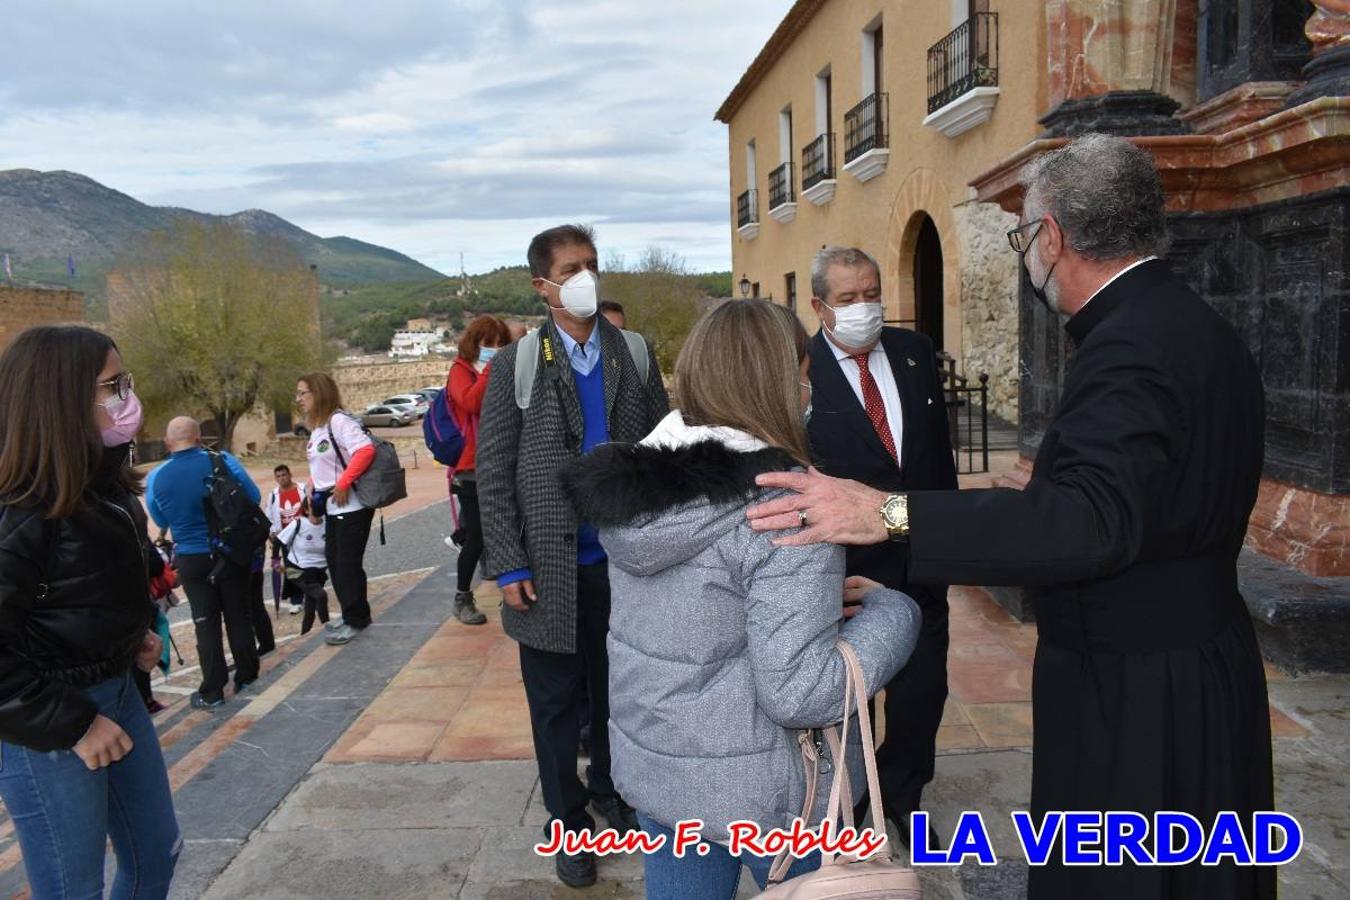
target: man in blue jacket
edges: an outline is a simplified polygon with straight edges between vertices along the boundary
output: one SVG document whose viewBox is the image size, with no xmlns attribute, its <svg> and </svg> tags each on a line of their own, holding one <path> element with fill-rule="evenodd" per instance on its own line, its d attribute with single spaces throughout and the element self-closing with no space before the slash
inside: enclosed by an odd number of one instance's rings
<svg viewBox="0 0 1350 900">
<path fill-rule="evenodd" d="M 236 694 L 258 677 L 259 661 L 247 600 L 248 571 L 222 558 L 218 565 L 212 554 L 210 528 L 206 515 L 206 501 L 213 470 L 211 456 L 202 446 L 199 422 L 189 417 L 178 417 L 169 422 L 164 439 L 170 458 L 151 473 L 147 483 L 147 507 L 156 524 L 171 531 L 176 548 L 176 565 L 193 615 L 202 679 L 199 690 L 190 697 L 193 708 L 209 709 L 223 705 L 227 674 L 222 635 L 222 617 L 235 663 L 235 690 Z M 237 459 L 226 451 L 220 452 L 227 469 L 256 504 L 261 493 Z"/>
</svg>

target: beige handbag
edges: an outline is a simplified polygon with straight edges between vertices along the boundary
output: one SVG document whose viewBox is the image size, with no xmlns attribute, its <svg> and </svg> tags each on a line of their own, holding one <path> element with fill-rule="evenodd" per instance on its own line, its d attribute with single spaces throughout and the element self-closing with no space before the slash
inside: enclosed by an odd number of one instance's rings
<svg viewBox="0 0 1350 900">
<path fill-rule="evenodd" d="M 760 897 L 775 900 L 920 900 L 921 890 L 917 874 L 913 869 L 894 864 L 887 849 L 865 861 L 835 853 L 824 854 L 820 869 L 783 882 L 784 877 L 795 859 L 785 851 L 776 858 L 768 879 L 769 885 Z M 852 708 L 856 704 L 870 795 L 872 821 L 884 827 L 873 737 L 862 670 L 854 649 L 841 638 L 836 645 L 846 663 L 846 680 L 841 739 L 838 727 L 823 729 L 836 764 L 826 819 L 837 823 L 842 810 L 845 826 L 853 827 L 853 806 L 847 768 L 848 724 Z M 807 784 L 802 820 L 810 825 L 817 779 L 818 756 L 807 731 L 799 735 Z"/>
</svg>

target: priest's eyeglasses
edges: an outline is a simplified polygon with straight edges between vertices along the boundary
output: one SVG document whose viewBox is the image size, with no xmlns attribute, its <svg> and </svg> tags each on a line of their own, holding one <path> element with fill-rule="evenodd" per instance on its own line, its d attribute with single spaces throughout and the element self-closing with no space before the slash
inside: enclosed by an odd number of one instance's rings
<svg viewBox="0 0 1350 900">
<path fill-rule="evenodd" d="M 1039 218 L 1023 224 L 1014 229 L 1008 231 L 1007 235 L 1010 245 L 1014 251 L 1020 255 L 1024 255 L 1038 235 L 1042 227 L 1038 227 L 1028 237 L 1026 229 L 1036 226 L 1043 226 L 1044 218 Z"/>
<path fill-rule="evenodd" d="M 107 381 L 97 383 L 97 386 L 107 388 L 114 392 L 119 400 L 126 400 L 134 388 L 134 380 L 132 375 L 127 372 L 123 372 L 114 378 Z"/>
</svg>

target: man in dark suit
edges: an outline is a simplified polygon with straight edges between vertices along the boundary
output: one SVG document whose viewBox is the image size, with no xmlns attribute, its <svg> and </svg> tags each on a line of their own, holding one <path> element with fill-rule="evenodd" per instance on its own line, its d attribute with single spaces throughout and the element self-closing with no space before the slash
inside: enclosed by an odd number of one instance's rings
<svg viewBox="0 0 1350 900">
<path fill-rule="evenodd" d="M 1250 617 L 1238 590 L 1236 564 L 1262 472 L 1264 407 L 1260 374 L 1243 338 L 1157 257 L 1167 243 L 1161 183 L 1148 153 L 1119 138 L 1090 134 L 1037 159 L 1025 170 L 1023 221 L 1008 237 L 1024 261 L 1035 293 L 1061 315 L 1074 345 L 1058 408 L 1043 437 L 1027 489 L 889 493 L 821 475 L 762 476 L 759 483 L 801 492 L 749 511 L 759 530 L 797 527 L 803 511 L 810 528 L 780 541 L 886 545 L 908 564 L 910 580 L 1033 587 L 1039 639 L 1035 658 L 1032 811 L 1037 820 L 1051 810 L 1186 812 L 1211 827 L 1218 811 L 1233 811 L 1249 828 L 1254 811 L 1274 809 L 1269 713 L 1263 666 Z M 1029 893 L 1033 898 L 1265 898 L 1276 896 L 1273 867 L 1236 865 L 1232 858 L 1213 866 L 1065 865 L 1057 846 L 1047 865 L 1031 867 Z"/>
<path fill-rule="evenodd" d="M 607 560 L 595 528 L 578 520 L 557 476 L 563 465 L 604 442 L 639 442 L 668 413 L 668 402 L 657 362 L 640 336 L 616 328 L 598 314 L 597 254 L 591 229 L 567 224 L 539 233 L 527 250 L 534 288 L 551 313 L 539 330 L 502 349 L 492 362 L 478 437 L 476 463 L 485 542 L 485 568 L 503 590 L 502 627 L 519 645 L 521 672 L 530 712 L 542 797 L 552 820 L 561 821 L 567 831 L 596 828 L 587 803 L 621 833 L 638 828 L 635 815 L 615 791 L 609 765 L 607 640 L 610 600 Z M 567 885 L 580 888 L 597 880 L 593 853 L 557 854 L 557 876 Z M 586 785 L 577 775 L 581 703 L 588 703 L 592 728 Z"/>
<path fill-rule="evenodd" d="M 857 248 L 827 247 L 818 252 L 811 267 L 812 307 L 823 325 L 810 342 L 812 407 L 808 428 L 815 463 L 827 475 L 856 480 L 880 491 L 947 490 L 958 487 L 946 410 L 934 349 L 926 335 L 884 325 L 879 266 L 868 254 Z M 947 695 L 948 604 L 946 584 L 909 584 L 902 561 L 885 546 L 848 547 L 846 573 L 863 576 L 910 595 L 921 606 L 922 629 L 911 659 L 885 688 L 885 739 L 877 753 L 884 814 L 896 823 L 908 843 L 909 813 L 920 809 L 922 787 L 933 778 L 936 736 Z"/>
</svg>

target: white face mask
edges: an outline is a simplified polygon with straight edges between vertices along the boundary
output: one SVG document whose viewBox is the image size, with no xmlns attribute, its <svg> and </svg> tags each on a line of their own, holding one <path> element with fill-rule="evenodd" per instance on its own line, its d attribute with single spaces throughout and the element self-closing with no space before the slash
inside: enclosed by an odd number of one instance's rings
<svg viewBox="0 0 1350 900">
<path fill-rule="evenodd" d="M 882 302 L 856 302 L 842 307 L 831 307 L 834 314 L 835 324 L 832 329 L 827 329 L 837 343 L 849 348 L 861 349 L 870 349 L 879 338 L 884 324 L 884 314 Z"/>
<path fill-rule="evenodd" d="M 598 276 L 589 269 L 582 269 L 560 285 L 544 279 L 548 283 L 560 288 L 560 298 L 564 310 L 576 318 L 584 320 L 595 316 L 598 309 Z"/>
</svg>

